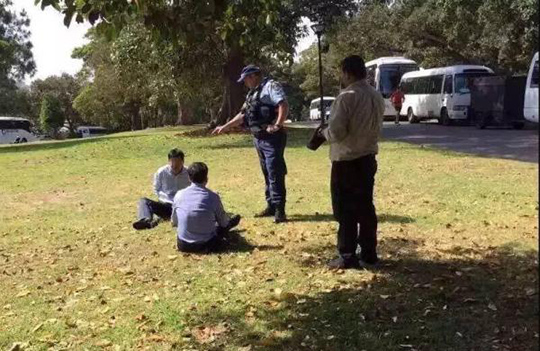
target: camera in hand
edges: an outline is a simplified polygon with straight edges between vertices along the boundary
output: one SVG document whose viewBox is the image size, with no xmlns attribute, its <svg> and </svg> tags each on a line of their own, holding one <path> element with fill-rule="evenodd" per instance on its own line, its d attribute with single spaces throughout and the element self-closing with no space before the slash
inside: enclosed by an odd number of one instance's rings
<svg viewBox="0 0 540 351">
<path fill-rule="evenodd" d="M 326 140 L 322 134 L 321 132 L 323 128 L 323 126 L 318 126 L 314 131 L 310 139 L 307 144 L 307 148 L 314 151 L 318 149 Z"/>
</svg>

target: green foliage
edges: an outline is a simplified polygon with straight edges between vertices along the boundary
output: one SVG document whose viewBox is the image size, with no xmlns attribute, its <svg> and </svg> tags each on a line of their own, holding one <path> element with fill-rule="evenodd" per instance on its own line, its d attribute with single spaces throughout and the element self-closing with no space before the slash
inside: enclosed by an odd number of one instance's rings
<svg viewBox="0 0 540 351">
<path fill-rule="evenodd" d="M 56 97 L 52 95 L 44 95 L 41 106 L 40 119 L 42 128 L 47 132 L 53 135 L 56 133 L 59 128 L 63 126 L 65 118 L 62 108 L 60 100 Z"/>
<path fill-rule="evenodd" d="M 342 24 L 339 29 L 331 33 L 332 51 L 334 56 L 342 57 L 351 53 L 361 53 L 367 60 L 382 56 L 401 54 L 416 60 L 425 68 L 463 63 L 484 64 L 502 72 L 521 73 L 525 72 L 538 43 L 538 0 L 494 0 L 478 1 L 456 0 L 411 0 L 401 2 L 391 8 L 377 3 L 369 3 L 361 8 L 357 16 Z"/>
<path fill-rule="evenodd" d="M 77 125 L 82 123 L 79 115 L 73 107 L 72 104 L 81 89 L 81 85 L 78 79 L 68 74 L 65 73 L 60 76 L 51 76 L 44 79 L 39 79 L 32 82 L 30 89 L 32 111 L 31 115 L 36 116 L 40 115 L 43 98 L 48 95 L 56 98 L 59 102 L 62 110 L 62 114 L 65 118 L 71 130 L 73 131 Z"/>
</svg>

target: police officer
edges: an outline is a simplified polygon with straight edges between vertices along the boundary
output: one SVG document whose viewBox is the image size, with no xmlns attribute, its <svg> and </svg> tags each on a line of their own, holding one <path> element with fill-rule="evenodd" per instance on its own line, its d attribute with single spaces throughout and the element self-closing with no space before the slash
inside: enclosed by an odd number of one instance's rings
<svg viewBox="0 0 540 351">
<path fill-rule="evenodd" d="M 287 171 L 284 154 L 287 139 L 287 135 L 283 125 L 288 114 L 288 105 L 284 91 L 279 83 L 262 75 L 260 68 L 254 65 L 249 65 L 243 68 L 238 83 L 242 82 L 250 89 L 245 102 L 240 112 L 231 120 L 223 126 L 219 126 L 214 130 L 213 134 L 223 133 L 237 126 L 244 125 L 249 129 L 254 138 L 254 142 L 259 158 L 266 185 L 265 192 L 267 207 L 262 211 L 254 216 L 259 217 L 269 217 L 274 216 L 275 223 L 286 222 L 285 208 L 286 198 L 285 178 Z"/>
</svg>

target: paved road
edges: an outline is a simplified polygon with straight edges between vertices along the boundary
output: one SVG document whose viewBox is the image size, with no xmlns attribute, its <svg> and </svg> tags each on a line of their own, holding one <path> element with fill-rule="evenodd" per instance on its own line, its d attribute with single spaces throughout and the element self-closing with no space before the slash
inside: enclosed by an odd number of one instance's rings
<svg viewBox="0 0 540 351">
<path fill-rule="evenodd" d="M 439 148 L 488 157 L 518 160 L 527 162 L 538 163 L 539 134 L 537 125 L 528 125 L 523 130 L 503 129 L 489 129 L 479 130 L 474 127 L 458 126 L 442 126 L 432 122 L 425 122 L 418 124 L 411 124 L 402 122 L 398 127 L 391 122 L 384 122 L 383 135 L 384 139 L 427 145 Z M 318 123 L 308 122 L 294 123 L 300 127 L 315 127 Z"/>
<path fill-rule="evenodd" d="M 396 126 L 392 123 L 385 122 L 383 130 L 383 138 L 417 144 L 422 144 L 445 149 L 488 157 L 510 159 L 528 162 L 538 163 L 538 147 L 539 135 L 537 126 L 531 125 L 522 130 L 504 129 L 489 129 L 479 130 L 474 127 L 456 126 L 447 127 L 431 123 L 410 124 L 406 123 Z"/>
</svg>

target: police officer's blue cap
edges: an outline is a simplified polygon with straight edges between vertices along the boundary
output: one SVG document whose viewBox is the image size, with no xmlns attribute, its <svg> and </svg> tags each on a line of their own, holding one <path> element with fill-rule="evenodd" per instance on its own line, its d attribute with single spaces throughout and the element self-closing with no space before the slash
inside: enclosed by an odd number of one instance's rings
<svg viewBox="0 0 540 351">
<path fill-rule="evenodd" d="M 245 78 L 249 75 L 254 73 L 261 72 L 260 68 L 252 64 L 251 64 L 244 67 L 241 72 L 241 75 L 237 82 L 239 83 L 243 82 Z"/>
</svg>

